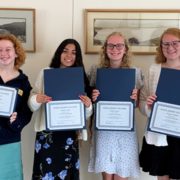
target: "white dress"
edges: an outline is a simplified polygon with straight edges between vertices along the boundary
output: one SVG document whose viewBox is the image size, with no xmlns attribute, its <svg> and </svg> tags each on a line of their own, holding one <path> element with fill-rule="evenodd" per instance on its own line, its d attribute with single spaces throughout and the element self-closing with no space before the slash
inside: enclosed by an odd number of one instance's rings
<svg viewBox="0 0 180 180">
<path fill-rule="evenodd" d="M 140 173 L 139 162 L 139 158 L 138 143 L 136 130 L 132 132 L 122 131 L 99 131 L 95 130 L 93 134 L 92 147 L 91 145 L 90 152 L 90 159 L 88 167 L 88 171 L 91 172 L 99 173 L 104 172 L 111 174 L 116 174 L 122 177 L 133 177 L 137 178 L 138 177 Z M 141 88 L 142 84 L 142 76 L 140 70 L 136 68 L 136 84 L 137 88 Z M 96 68 L 93 67 L 89 75 L 91 85 L 95 85 L 92 83 L 95 82 L 96 76 Z"/>
</svg>

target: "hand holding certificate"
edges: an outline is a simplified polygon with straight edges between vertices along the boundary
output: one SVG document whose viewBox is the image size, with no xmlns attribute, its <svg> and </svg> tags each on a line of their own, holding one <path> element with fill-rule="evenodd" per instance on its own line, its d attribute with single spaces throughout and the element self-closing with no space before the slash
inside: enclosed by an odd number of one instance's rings
<svg viewBox="0 0 180 180">
<path fill-rule="evenodd" d="M 16 101 L 17 94 L 17 90 L 14 88 L 4 86 L 0 86 L 0 116 L 6 116 L 8 117 L 13 113 Z"/>
<path fill-rule="evenodd" d="M 98 101 L 96 105 L 96 128 L 100 130 L 125 130 L 130 131 L 134 129 L 134 116 L 133 118 L 134 110 L 134 106 L 131 98 L 130 98 L 133 88 L 134 90 L 135 84 L 135 69 L 98 69 L 97 72 L 97 80 L 96 84 L 97 88 L 100 92 L 100 96 L 98 97 Z"/>
<path fill-rule="evenodd" d="M 150 121 L 148 126 L 148 130 L 151 131 L 166 134 L 168 135 L 180 137 L 180 87 L 179 82 L 178 82 L 180 78 L 180 71 L 172 69 L 162 68 L 156 92 L 157 97 L 157 101 L 154 103 L 152 111 L 150 117 Z"/>
<path fill-rule="evenodd" d="M 59 69 L 48 69 L 44 71 L 44 76 L 45 94 L 52 97 L 53 101 L 48 102 L 46 105 L 46 121 L 47 129 L 50 130 L 56 130 L 81 129 L 85 127 L 85 122 L 84 105 L 79 98 L 79 95 L 84 93 L 84 79 L 83 72 L 82 68 L 66 68 L 62 69 L 58 68 Z"/>
</svg>

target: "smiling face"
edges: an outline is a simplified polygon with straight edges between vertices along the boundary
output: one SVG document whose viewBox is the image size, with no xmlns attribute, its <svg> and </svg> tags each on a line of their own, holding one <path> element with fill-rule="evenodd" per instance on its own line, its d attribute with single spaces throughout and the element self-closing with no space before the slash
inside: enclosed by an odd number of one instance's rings
<svg viewBox="0 0 180 180">
<path fill-rule="evenodd" d="M 2 67 L 9 66 L 14 66 L 15 59 L 17 56 L 16 51 L 15 53 L 15 49 L 12 42 L 8 40 L 0 40 L 0 66 L 4 66 Z"/>
<path fill-rule="evenodd" d="M 162 51 L 167 60 L 171 60 L 180 59 L 180 39 L 174 35 L 170 34 L 165 34 L 162 39 L 161 45 L 162 47 Z"/>
<path fill-rule="evenodd" d="M 107 41 L 106 47 L 106 51 L 108 58 L 109 56 L 110 62 L 111 63 L 118 63 L 120 65 L 121 62 L 123 57 L 126 52 L 126 49 L 124 39 L 122 36 L 117 35 L 113 35 L 109 37 Z"/>
<path fill-rule="evenodd" d="M 74 65 L 76 58 L 76 49 L 74 44 L 69 44 L 67 45 L 66 45 L 61 55 L 60 59 L 61 63 L 61 67 L 70 67 Z"/>
</svg>

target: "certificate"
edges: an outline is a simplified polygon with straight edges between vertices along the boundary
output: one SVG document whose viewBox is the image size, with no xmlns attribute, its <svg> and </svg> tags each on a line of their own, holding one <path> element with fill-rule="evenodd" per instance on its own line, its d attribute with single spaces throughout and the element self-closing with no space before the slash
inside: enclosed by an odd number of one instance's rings
<svg viewBox="0 0 180 180">
<path fill-rule="evenodd" d="M 151 120 L 149 126 L 149 130 L 152 131 L 169 135 L 180 137 L 180 105 L 176 105 L 168 103 L 160 102 L 159 101 L 154 104 L 154 109 L 151 116 Z"/>
<path fill-rule="evenodd" d="M 82 129 L 86 126 L 85 125 L 84 104 L 80 101 L 82 100 L 66 100 L 62 101 L 53 101 L 46 103 L 46 125 L 48 130 L 67 130 L 78 129 Z"/>
<path fill-rule="evenodd" d="M 84 94 L 84 73 L 82 68 L 80 67 L 72 67 L 70 68 L 60 68 L 48 69 L 44 70 L 44 88 L 45 94 L 51 97 L 53 101 L 50 102 L 46 104 L 46 120 L 47 130 L 62 130 L 83 129 L 85 126 L 85 112 L 84 105 L 79 98 L 79 94 Z"/>
<path fill-rule="evenodd" d="M 96 126 L 97 130 L 116 130 L 133 131 L 134 129 L 134 106 L 133 101 L 130 97 L 133 89 L 134 89 L 135 85 L 135 69 L 119 69 L 101 68 L 97 70 L 96 88 L 100 91 L 100 94 L 97 99 L 95 116 L 96 118 Z"/>
<path fill-rule="evenodd" d="M 134 111 L 133 104 L 132 102 L 114 101 L 99 101 L 96 105 L 96 128 L 100 130 L 117 130 L 132 131 L 134 128 L 133 113 Z"/>
<path fill-rule="evenodd" d="M 14 88 L 4 86 L 0 86 L 0 116 L 6 116 L 8 117 L 13 113 L 16 101 L 17 94 L 17 90 Z"/>
<path fill-rule="evenodd" d="M 152 110 L 150 115 L 150 119 L 148 125 L 148 130 L 153 132 L 162 133 L 167 135 L 180 137 L 180 92 L 180 85 L 179 81 L 180 77 L 180 70 L 178 70 L 167 68 L 162 68 L 161 71 L 157 88 L 156 92 L 157 98 L 156 102 L 153 105 Z"/>
</svg>

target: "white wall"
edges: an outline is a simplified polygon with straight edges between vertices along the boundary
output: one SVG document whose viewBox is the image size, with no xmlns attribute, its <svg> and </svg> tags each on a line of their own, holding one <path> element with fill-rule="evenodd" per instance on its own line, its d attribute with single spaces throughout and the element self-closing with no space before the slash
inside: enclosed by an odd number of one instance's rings
<svg viewBox="0 0 180 180">
<path fill-rule="evenodd" d="M 26 63 L 23 67 L 24 72 L 29 76 L 32 86 L 36 78 L 37 74 L 42 67 L 48 66 L 51 58 L 55 50 L 61 41 L 66 38 L 73 37 L 79 41 L 81 45 L 84 53 L 85 42 L 84 35 L 83 10 L 92 8 L 97 9 L 99 8 L 112 9 L 175 9 L 180 8 L 179 0 L 164 1 L 150 0 L 152 1 L 142 0 L 135 1 L 133 0 L 68 0 L 67 1 L 61 0 L 29 0 L 31 1 L 23 0 L 18 0 L 14 1 L 8 0 L 0 0 L 0 8 L 36 8 L 36 49 L 37 49 L 35 53 L 28 53 Z M 28 126 L 24 128 L 22 135 L 22 148 L 24 167 L 25 180 L 31 180 L 32 167 L 34 148 L 34 140 L 35 134 L 33 128 L 34 122 L 31 122 Z M 87 166 L 89 154 L 89 143 L 83 143 L 80 150 L 81 156 L 81 180 L 100 180 L 102 176 L 87 172 Z M 133 57 L 133 62 L 136 66 L 140 67 L 145 70 L 147 69 L 149 65 L 153 62 L 154 57 L 146 55 L 141 55 Z M 146 120 L 137 109 L 136 114 L 136 118 L 138 129 L 139 142 L 141 148 L 141 143 L 145 124 Z M 98 56 L 90 54 L 84 54 L 84 61 L 87 70 L 92 64 L 98 63 Z M 148 175 L 149 174 L 142 173 L 139 180 L 153 180 L 156 178 Z"/>
</svg>

